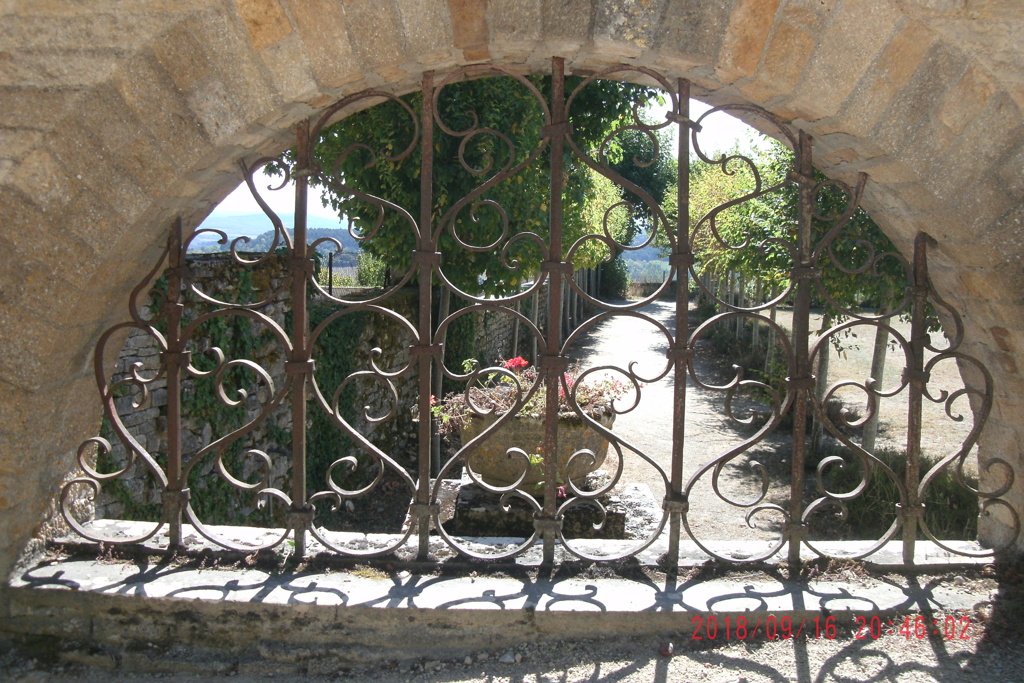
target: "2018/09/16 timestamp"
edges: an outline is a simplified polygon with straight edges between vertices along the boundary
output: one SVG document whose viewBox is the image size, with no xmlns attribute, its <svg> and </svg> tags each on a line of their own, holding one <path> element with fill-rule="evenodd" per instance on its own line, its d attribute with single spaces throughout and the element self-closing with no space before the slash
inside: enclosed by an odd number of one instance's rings
<svg viewBox="0 0 1024 683">
<path fill-rule="evenodd" d="M 694 630 L 691 637 L 695 640 L 737 639 L 742 640 L 755 637 L 759 634 L 770 640 L 805 637 L 819 639 L 835 639 L 839 633 L 835 616 L 807 618 L 797 621 L 788 616 L 777 617 L 772 615 L 755 619 L 743 616 L 717 617 L 713 615 L 704 616 L 696 615 L 691 620 Z M 884 636 L 902 636 L 908 639 L 925 639 L 931 636 L 940 636 L 947 640 L 970 640 L 971 621 L 969 616 L 948 615 L 940 619 L 929 619 L 920 615 L 914 618 L 907 616 L 901 621 L 884 620 L 879 616 L 856 616 L 851 631 L 854 639 L 869 639 L 876 640 Z"/>
</svg>

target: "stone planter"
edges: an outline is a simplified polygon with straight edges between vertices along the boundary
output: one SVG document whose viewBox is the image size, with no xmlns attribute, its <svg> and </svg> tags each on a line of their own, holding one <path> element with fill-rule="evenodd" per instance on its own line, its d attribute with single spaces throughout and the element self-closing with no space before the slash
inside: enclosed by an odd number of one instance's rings
<svg viewBox="0 0 1024 683">
<path fill-rule="evenodd" d="M 506 454 L 509 448 L 518 447 L 530 455 L 539 453 L 544 437 L 544 421 L 542 417 L 517 416 L 505 424 L 476 447 L 469 456 L 470 468 L 488 484 L 495 486 L 509 486 L 517 480 L 523 466 L 520 458 Z M 566 481 L 566 465 L 571 455 L 582 449 L 588 449 L 595 454 L 596 462 L 591 466 L 583 458 L 574 462 L 569 477 L 574 484 L 581 486 L 589 473 L 601 467 L 607 455 L 608 443 L 603 436 L 580 420 L 575 414 L 559 415 L 558 432 L 558 475 L 561 483 Z M 461 430 L 462 444 L 467 443 L 496 422 L 499 416 L 472 417 Z M 521 488 L 538 492 L 538 486 L 544 479 L 544 465 L 542 461 L 531 465 Z M 607 429 L 613 425 L 615 414 L 609 410 L 591 417 Z"/>
</svg>

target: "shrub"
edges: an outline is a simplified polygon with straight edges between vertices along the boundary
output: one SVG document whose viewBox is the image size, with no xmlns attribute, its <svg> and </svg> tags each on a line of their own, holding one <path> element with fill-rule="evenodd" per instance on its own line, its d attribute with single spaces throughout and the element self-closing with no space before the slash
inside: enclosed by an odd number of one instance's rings
<svg viewBox="0 0 1024 683">
<path fill-rule="evenodd" d="M 889 528 L 896 516 L 899 492 L 894 480 L 879 469 L 875 470 L 867 487 L 859 496 L 846 502 L 849 517 L 841 522 L 829 510 L 839 511 L 837 505 L 822 510 L 810 518 L 812 530 L 821 535 L 854 540 L 877 539 Z M 936 476 L 925 491 L 924 502 L 925 506 L 924 519 L 929 529 L 938 539 L 972 540 L 976 538 L 979 507 L 977 496 L 969 489 L 957 482 L 949 466 Z M 853 490 L 862 479 L 864 472 L 848 449 L 843 448 L 833 452 L 846 460 L 845 468 L 834 464 L 825 470 L 825 483 L 833 493 L 844 493 Z M 901 480 L 905 477 L 907 457 L 905 451 L 879 450 L 875 456 L 892 469 Z M 922 477 L 934 464 L 923 457 L 920 466 Z M 977 488 L 977 479 L 965 476 L 965 480 L 972 487 Z M 924 533 L 919 530 L 918 537 L 925 538 Z"/>
<path fill-rule="evenodd" d="M 601 286 L 600 295 L 607 299 L 626 299 L 629 280 L 629 275 L 626 263 L 618 256 L 612 261 L 600 264 L 601 274 Z"/>
</svg>

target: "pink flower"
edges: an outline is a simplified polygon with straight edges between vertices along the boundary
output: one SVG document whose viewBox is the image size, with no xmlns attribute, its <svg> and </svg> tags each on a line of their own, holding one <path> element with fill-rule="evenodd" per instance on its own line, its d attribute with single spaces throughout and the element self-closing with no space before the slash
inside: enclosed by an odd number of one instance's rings
<svg viewBox="0 0 1024 683">
<path fill-rule="evenodd" d="M 436 398 L 433 394 L 430 397 L 430 406 L 435 406 L 437 403 Z"/>
</svg>

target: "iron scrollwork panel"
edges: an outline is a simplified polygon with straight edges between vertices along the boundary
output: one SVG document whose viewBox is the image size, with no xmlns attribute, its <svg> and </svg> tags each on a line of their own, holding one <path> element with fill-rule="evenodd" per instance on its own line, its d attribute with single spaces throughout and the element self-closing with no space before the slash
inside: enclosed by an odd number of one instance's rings
<svg viewBox="0 0 1024 683">
<path fill-rule="evenodd" d="M 728 562 L 758 562 L 784 552 L 797 564 L 803 551 L 828 554 L 817 535 L 823 515 L 841 514 L 879 480 L 892 483 L 892 524 L 855 554 L 868 556 L 892 540 L 902 540 L 905 561 L 912 565 L 918 535 L 958 553 L 933 530 L 924 501 L 945 471 L 980 499 L 983 511 L 999 508 L 1019 536 L 1019 519 L 1002 497 L 1014 482 L 1011 465 L 997 459 L 983 466 L 1006 475 L 997 490 L 985 491 L 964 473 L 992 402 L 992 378 L 982 364 L 964 352 L 961 319 L 936 293 L 927 276 L 927 241 L 919 238 L 913 259 L 841 236 L 856 230 L 863 175 L 854 186 L 814 176 L 810 140 L 755 106 L 721 106 L 691 119 L 688 81 L 672 82 L 646 67 L 618 67 L 570 81 L 559 58 L 547 80 L 492 66 L 463 67 L 439 79 L 427 73 L 420 93 L 402 98 L 374 89 L 347 97 L 297 129 L 296 148 L 277 159 L 262 158 L 241 167 L 246 183 L 272 226 L 272 245 L 261 255 L 245 253 L 247 239 L 216 235 L 242 271 L 283 259 L 285 276 L 264 286 L 212 291 L 196 279 L 186 251 L 202 230 L 186 238 L 177 224 L 161 263 L 131 295 L 130 320 L 105 332 L 96 350 L 96 375 L 108 426 L 124 456 L 111 466 L 112 443 L 103 435 L 85 441 L 78 456 L 84 473 L 60 494 L 65 516 L 79 534 L 104 542 L 143 542 L 167 528 L 171 545 L 181 544 L 184 522 L 217 545 L 248 550 L 292 541 L 301 556 L 310 544 L 353 557 L 393 553 L 415 538 L 425 559 L 432 534 L 460 555 L 505 560 L 539 547 L 549 562 L 557 549 L 588 561 L 634 556 L 665 538 L 666 562 L 678 562 L 681 543 L 692 542 L 708 555 Z M 344 251 L 336 238 L 309 239 L 304 202 L 311 187 L 330 191 L 357 245 L 387 244 L 400 257 L 381 288 L 369 293 L 337 292 L 317 279 L 317 251 Z M 148 472 L 162 500 L 150 527 L 136 539 L 98 537 L 80 518 L 80 493 L 112 484 L 138 467 Z M 566 519 L 587 509 L 597 531 L 609 518 L 608 500 L 639 467 L 653 483 L 660 509 L 630 543 L 600 547 L 565 531 Z M 497 515 L 525 514 L 529 525 L 513 542 L 484 549 L 451 530 L 441 513 L 446 481 L 460 479 L 493 498 Z M 886 333 L 907 367 L 898 383 L 844 378 L 816 391 L 815 375 L 829 351 L 857 333 Z M 669 275 L 644 298 L 625 302 L 601 297 L 586 269 L 603 258 L 657 244 L 668 254 Z M 754 155 L 706 153 L 701 132 L 711 117 L 725 113 L 758 120 L 794 153 L 769 168 Z M 615 80 L 654 83 L 668 103 L 664 120 L 652 121 L 636 105 L 593 145 L 581 141 L 592 116 L 592 92 Z M 742 369 L 715 375 L 697 360 L 721 329 L 756 331 L 766 337 L 777 381 Z M 271 510 L 279 531 L 240 545 L 204 522 L 213 490 L 248 497 Z M 906 455 L 899 469 L 853 434 L 876 415 L 880 403 L 908 394 Z M 581 361 L 589 334 L 616 323 L 645 327 L 658 342 L 654 361 L 623 348 L 616 358 Z M 479 319 L 513 328 L 517 347 L 535 349 L 531 358 L 458 358 L 457 343 Z M 975 418 L 960 444 L 935 460 L 922 456 L 922 410 L 933 403 L 953 422 L 969 410 Z M 688 396 L 717 396 L 724 433 L 732 434 L 687 461 Z M 182 397 L 200 385 L 220 408 L 238 409 L 238 420 L 187 444 Z M 375 498 L 403 508 L 402 532 L 371 542 L 345 524 L 346 510 Z M 613 420 L 636 414 L 652 401 L 671 403 L 671 443 L 660 450 L 630 438 Z M 159 454 L 122 418 L 128 396 L 136 409 L 166 384 L 168 437 Z M 114 377 L 103 362 L 108 347 L 130 328 L 152 337 L 160 353 Z M 701 517 L 735 514 L 763 545 L 742 555 L 723 549 L 701 531 Z M 259 170 L 273 169 L 296 186 L 295 226 L 291 234 L 257 189 Z M 659 198 L 628 172 L 654 166 L 670 128 L 676 131 L 674 195 Z M 202 341 L 210 327 L 246 329 L 274 349 L 275 365 Z M 894 272 L 906 281 L 887 294 L 882 311 L 853 308 L 834 288 L 838 276 L 871 293 Z M 354 161 L 418 179 L 417 192 L 359 185 L 343 170 Z M 339 132 L 332 124 L 372 105 L 389 106 L 394 129 Z M 756 218 L 758 203 L 792 201 L 792 225 L 781 233 L 764 231 Z M 973 371 L 973 386 L 952 390 L 932 388 L 937 367 L 954 362 Z M 690 197 L 696 172 L 745 181 L 711 199 Z M 510 94 L 498 109 L 454 86 L 496 78 Z M 757 259 L 766 283 L 753 295 L 729 273 L 742 259 Z M 167 287 L 159 312 L 147 318 L 139 301 L 167 262 Z M 842 449 L 818 458 L 805 440 L 813 422 Z M 483 453 L 496 450 L 507 472 L 504 480 L 481 472 Z M 453 412 L 465 429 L 447 445 L 435 438 Z M 690 323 L 690 289 L 715 313 L 695 324 Z M 616 160 L 616 149 L 631 136 L 650 155 Z M 585 218 L 575 208 L 578 186 L 600 195 Z M 938 313 L 947 327 L 947 346 L 933 345 L 927 331 Z M 645 237 L 633 244 L 618 227 L 641 216 Z M 833 312 L 816 337 L 811 330 L 812 304 Z M 838 398 L 866 405 L 864 416 L 832 411 Z M 601 444 L 570 446 L 570 422 Z M 359 349 L 339 361 L 332 348 L 344 336 Z M 386 430 L 407 435 L 400 447 L 381 445 Z M 600 465 L 608 476 L 591 480 L 573 473 Z M 543 201 L 516 188 L 549 184 Z M 518 429 L 533 418 L 541 425 L 538 436 Z M 859 475 L 841 486 L 834 477 L 842 469 Z M 793 322 L 776 317 L 788 304 Z"/>
</svg>

